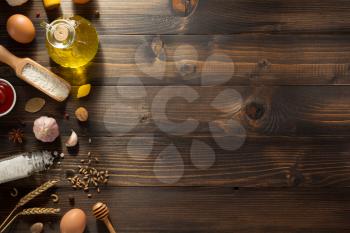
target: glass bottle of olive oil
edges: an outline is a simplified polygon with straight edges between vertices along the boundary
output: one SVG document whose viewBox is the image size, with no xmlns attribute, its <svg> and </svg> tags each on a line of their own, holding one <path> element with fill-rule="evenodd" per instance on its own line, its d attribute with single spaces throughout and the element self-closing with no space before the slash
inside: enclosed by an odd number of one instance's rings
<svg viewBox="0 0 350 233">
<path fill-rule="evenodd" d="M 75 15 L 75 16 L 59 18 L 54 21 L 50 24 L 46 24 L 46 45 L 49 55 L 55 62 L 64 67 L 73 68 L 77 68 L 85 65 L 91 61 L 95 56 L 97 52 L 99 43 L 98 36 L 96 30 L 91 23 L 91 22 L 81 16 Z"/>
</svg>

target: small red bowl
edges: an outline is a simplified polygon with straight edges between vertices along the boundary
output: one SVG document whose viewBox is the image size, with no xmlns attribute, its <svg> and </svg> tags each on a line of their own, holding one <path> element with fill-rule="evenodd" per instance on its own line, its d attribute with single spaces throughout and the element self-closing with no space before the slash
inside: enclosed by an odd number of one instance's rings
<svg viewBox="0 0 350 233">
<path fill-rule="evenodd" d="M 4 92 L 6 98 L 6 94 L 9 95 L 10 93 L 11 97 L 11 102 L 7 103 L 6 104 L 6 99 L 4 105 L 7 105 L 4 107 L 6 107 L 5 109 L 1 109 L 1 104 L 0 107 L 0 117 L 4 116 L 11 112 L 14 107 L 16 103 L 16 92 L 12 84 L 6 80 L 2 79 L 0 79 L 0 86 L 2 83 L 5 88 Z"/>
</svg>

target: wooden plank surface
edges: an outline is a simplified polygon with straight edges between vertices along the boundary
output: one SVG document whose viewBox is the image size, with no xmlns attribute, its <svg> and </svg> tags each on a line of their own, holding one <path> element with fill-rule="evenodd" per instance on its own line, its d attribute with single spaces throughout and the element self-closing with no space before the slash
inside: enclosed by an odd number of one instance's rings
<svg viewBox="0 0 350 233">
<path fill-rule="evenodd" d="M 140 85 L 139 79 L 143 85 L 200 85 L 203 75 L 211 76 L 222 75 L 233 75 L 231 79 L 227 81 L 226 85 L 310 85 L 349 84 L 349 71 L 350 49 L 349 45 L 350 35 L 268 35 L 264 34 L 218 35 L 170 35 L 160 36 L 154 35 L 150 36 L 132 35 L 112 35 L 100 36 L 101 46 L 96 58 L 90 66 L 84 68 L 85 72 L 78 75 L 74 71 L 60 68 L 49 60 L 45 47 L 44 30 L 39 30 L 37 40 L 34 47 L 28 46 L 19 46 L 6 37 L 2 40 L 3 44 L 19 57 L 31 57 L 43 65 L 51 67 L 53 71 L 69 80 L 76 86 L 88 80 L 94 85 L 119 85 L 120 78 L 123 85 Z M 0 76 L 12 81 L 17 85 L 25 84 L 16 78 L 8 66 L 0 65 Z M 163 42 L 164 52 L 160 60 L 153 52 L 151 43 L 158 39 Z M 216 55 L 224 55 L 233 62 L 234 71 L 222 69 L 229 61 L 220 61 Z M 194 67 L 192 72 L 186 72 L 180 69 L 185 66 Z M 211 64 L 211 69 L 204 69 L 205 64 Z M 0 34 L 5 35 L 5 27 L 3 27 Z"/>
<path fill-rule="evenodd" d="M 77 89 L 73 89 L 71 98 L 65 103 L 56 103 L 32 88 L 17 86 L 17 90 L 19 99 L 14 112 L 2 118 L 0 125 L 3 130 L 0 134 L 5 135 L 12 128 L 18 126 L 19 120 L 27 125 L 25 131 L 30 135 L 33 121 L 41 115 L 55 116 L 61 125 L 62 135 L 68 135 L 72 128 L 80 133 L 96 136 L 112 136 L 123 131 L 124 124 L 135 124 L 130 131 L 124 133 L 136 133 L 173 134 L 176 129 L 168 128 L 159 130 L 159 126 L 167 120 L 174 122 L 181 122 L 191 118 L 199 126 L 189 133 L 211 136 L 208 126 L 209 122 L 217 121 L 223 123 L 231 119 L 239 121 L 247 131 L 247 136 L 313 136 L 332 135 L 336 136 L 349 135 L 350 93 L 347 86 L 284 86 L 262 87 L 227 86 L 202 87 L 198 86 L 194 87 L 179 86 L 163 87 L 147 86 L 94 86 L 90 96 L 84 99 L 78 100 L 74 97 Z M 41 96 L 49 102 L 40 113 L 29 114 L 24 111 L 25 101 L 34 96 Z M 90 120 L 88 125 L 80 125 L 74 117 L 74 110 L 80 106 L 85 106 L 90 112 Z M 115 130 L 109 130 L 109 120 L 122 121 L 119 125 L 115 123 Z M 259 116 L 249 112 L 252 105 L 262 112 Z M 195 99 L 188 101 L 182 96 L 195 95 Z M 159 99 L 163 99 L 166 104 L 166 108 L 159 106 Z M 68 120 L 63 119 L 65 112 L 72 117 Z M 242 97 L 240 101 L 235 99 L 232 93 Z M 140 97 L 140 92 L 145 93 L 145 97 Z M 117 115 L 118 111 L 123 113 Z M 165 112 L 166 116 L 161 115 Z"/>
<path fill-rule="evenodd" d="M 118 1 L 113 4 L 107 0 L 94 1 L 87 5 L 79 7 L 72 5 L 71 1 L 63 0 L 61 10 L 47 12 L 52 19 L 61 14 L 78 14 L 94 20 L 102 35 L 111 34 L 227 34 L 254 32 L 284 33 L 289 32 L 298 33 L 309 32 L 314 33 L 343 32 L 349 32 L 350 28 L 348 11 L 350 7 L 350 3 L 345 0 L 326 0 L 322 1 L 312 0 L 308 1 L 296 0 L 282 2 L 277 0 L 260 1 L 256 0 L 234 0 L 230 1 L 222 0 L 201 0 L 196 8 L 186 17 L 185 13 L 174 11 L 172 1 L 162 0 L 144 0 L 131 2 L 127 0 Z M 33 19 L 39 11 L 42 17 L 46 16 L 40 1 L 32 1 L 24 7 L 18 8 L 9 8 L 3 0 L 0 7 L 5 10 L 1 16 L 2 18 L 0 26 L 4 25 L 4 18 L 15 12 L 27 13 Z M 96 20 L 94 14 L 95 10 L 100 10 L 100 18 Z"/>
<path fill-rule="evenodd" d="M 262 232 L 270 232 L 274 233 L 281 232 L 315 232 L 319 233 L 340 232 L 345 233 L 350 230 L 349 217 L 350 217 L 349 190 L 339 190 L 335 189 L 317 190 L 263 190 L 245 189 L 235 190 L 231 188 L 128 188 L 121 187 L 104 190 L 99 196 L 99 200 L 105 200 L 114 211 L 111 215 L 112 222 L 118 227 L 119 232 L 165 232 L 169 233 L 182 232 L 222 232 L 226 233 L 235 232 L 249 233 Z M 27 232 L 30 225 L 34 222 L 35 218 L 24 217 L 19 219 L 13 227 L 11 232 Z M 67 198 L 71 191 L 60 187 L 61 203 L 54 205 L 48 201 L 47 205 L 60 206 L 64 211 L 70 208 Z M 96 224 L 93 217 L 89 213 L 88 218 L 89 232 L 107 232 L 101 222 Z M 76 205 L 85 210 L 88 214 L 95 200 L 80 198 L 76 195 Z M 8 200 L 0 211 L 1 216 L 5 214 L 4 209 L 9 209 L 15 203 L 14 199 L 8 196 L 8 189 L 3 188 L 0 197 Z M 55 222 L 57 218 L 46 218 L 47 224 L 44 232 L 58 232 L 58 226 Z M 31 204 L 42 203 L 50 193 L 50 192 Z"/>
<path fill-rule="evenodd" d="M 88 232 L 107 232 L 102 223 L 96 223 L 90 212 L 91 205 L 99 200 L 106 201 L 111 209 L 111 217 L 119 232 L 153 232 L 284 233 L 349 233 L 350 206 L 349 125 L 350 94 L 349 90 L 350 32 L 349 14 L 350 2 L 345 0 L 304 1 L 298 0 L 283 1 L 279 0 L 202 0 L 186 8 L 181 1 L 155 0 L 129 1 L 94 0 L 87 5 L 76 6 L 69 0 L 62 0 L 61 10 L 44 11 L 41 0 L 33 0 L 21 7 L 9 7 L 4 0 L 0 2 L 0 43 L 20 57 L 30 57 L 67 79 L 74 85 L 72 95 L 65 103 L 56 103 L 16 78 L 8 66 L 0 63 L 0 76 L 14 83 L 18 94 L 18 102 L 14 111 L 0 120 L 0 158 L 26 150 L 48 149 L 66 153 L 50 171 L 0 186 L 0 221 L 9 212 L 17 200 L 8 194 L 16 186 L 21 196 L 51 178 L 60 178 L 62 183 L 27 206 L 61 207 L 63 212 L 69 209 L 68 195 L 75 195 L 76 207 L 84 209 L 88 214 Z M 45 49 L 45 30 L 39 26 L 42 20 L 51 20 L 62 14 L 80 14 L 93 22 L 100 36 L 100 50 L 91 65 L 79 71 L 60 68 L 50 60 Z M 98 195 L 92 190 L 93 198 L 89 199 L 85 193 L 72 190 L 66 179 L 66 173 L 78 167 L 89 152 L 101 159 L 97 167 L 110 170 L 111 176 L 109 184 Z M 19 45 L 9 38 L 6 31 L 6 19 L 13 13 L 26 13 L 33 21 L 37 30 L 36 40 L 28 45 Z M 61 137 L 50 145 L 38 142 L 32 134 L 33 121 L 41 115 L 54 116 L 61 126 Z M 48 103 L 40 113 L 29 114 L 24 111 L 25 101 L 34 96 L 44 97 Z M 73 128 L 80 136 L 79 150 L 70 156 L 64 144 Z M 11 144 L 6 136 L 12 128 L 23 128 L 26 138 L 22 145 Z M 29 227 L 38 218 L 20 218 L 8 232 L 28 232 Z M 89 124 L 79 124 L 73 116 L 77 106 L 84 106 L 90 111 Z M 77 86 L 87 81 L 94 85 L 89 98 L 75 99 Z M 45 224 L 45 232 L 59 232 L 59 217 L 41 219 Z M 197 126 L 187 133 L 179 133 L 178 124 L 189 119 Z M 54 205 L 48 196 L 54 192 L 60 194 L 60 202 Z M 192 144 L 199 143 L 199 157 L 193 157 Z M 232 150 L 226 150 L 241 138 L 245 139 L 242 145 Z M 240 138 L 225 133 L 240 128 Z M 209 82 L 232 76 L 228 79 L 212 87 Z M 170 158 L 166 163 L 158 162 L 165 158 Z M 64 118 L 65 113 L 69 113 L 69 120 Z M 118 123 L 111 126 L 111 119 Z"/>
<path fill-rule="evenodd" d="M 124 86 L 118 88 L 113 86 L 103 87 L 94 87 L 88 100 L 71 100 L 64 104 L 57 104 L 49 100 L 45 108 L 38 114 L 25 114 L 23 105 L 30 96 L 42 95 L 35 91 L 26 93 L 23 87 L 17 87 L 20 94 L 19 102 L 14 113 L 3 118 L 0 124 L 2 139 L 0 143 L 2 157 L 25 149 L 29 150 L 42 149 L 63 150 L 67 154 L 64 144 L 72 128 L 81 136 L 81 145 L 78 157 L 67 156 L 59 167 L 48 175 L 59 176 L 67 169 L 75 169 L 90 151 L 101 157 L 101 166 L 109 169 L 113 172 L 111 184 L 119 186 L 159 186 L 170 185 L 160 182 L 155 174 L 155 170 L 167 171 L 172 167 L 154 163 L 168 145 L 175 145 L 181 155 L 184 166 L 184 176 L 175 185 L 186 186 L 197 185 L 212 186 L 218 185 L 246 187 L 283 187 L 306 186 L 349 187 L 350 183 L 349 175 L 348 156 L 350 148 L 348 142 L 350 138 L 349 131 L 348 111 L 350 98 L 347 86 L 322 86 L 308 87 L 302 86 L 254 88 L 226 86 L 227 90 L 236 90 L 242 94 L 242 102 L 236 102 L 228 97 L 219 99 L 214 106 L 220 106 L 217 111 L 211 103 L 226 88 L 220 87 L 193 87 L 200 97 L 192 104 L 178 97 L 170 100 L 166 111 L 170 120 L 181 122 L 192 116 L 200 124 L 186 135 L 175 135 L 170 123 L 168 128 L 158 127 L 165 119 L 156 117 L 163 109 L 157 108 L 152 112 L 152 107 L 155 97 L 165 87 L 146 87 L 147 97 L 139 99 L 125 98 L 125 94 L 131 97 L 137 96 L 139 88 Z M 228 151 L 215 141 L 220 140 L 209 127 L 212 122 L 221 123 L 224 130 L 229 119 L 236 119 L 246 130 L 246 138 L 243 146 L 233 151 Z M 55 116 L 61 126 L 61 138 L 54 144 L 49 146 L 35 140 L 32 133 L 32 122 L 41 115 Z M 195 139 L 207 144 L 215 153 L 215 163 L 210 169 L 204 170 L 197 169 L 191 161 L 191 145 Z M 7 131 L 22 126 L 26 136 L 26 141 L 21 148 L 7 141 Z M 79 124 L 74 117 L 74 110 L 79 106 L 85 106 L 90 112 L 90 124 Z M 135 160 L 127 154 L 129 143 L 133 138 L 143 154 L 150 150 L 149 155 Z M 112 114 L 124 113 L 119 117 L 113 118 L 118 124 L 111 130 L 105 117 L 110 108 Z M 253 102 L 264 112 L 261 116 L 247 112 Z M 228 134 L 221 137 L 234 141 L 235 137 Z M 134 124 L 134 128 L 124 131 L 125 125 Z M 64 119 L 64 111 L 71 116 L 69 120 Z M 162 98 L 167 99 L 171 94 L 170 90 Z M 90 136 L 94 144 L 87 144 Z M 202 161 L 208 160 L 204 152 Z M 188 89 L 183 89 L 182 94 L 188 93 Z M 172 89 L 179 89 L 181 86 L 173 86 Z M 255 116 L 260 117 L 259 119 L 250 118 Z"/>
<path fill-rule="evenodd" d="M 244 145 L 238 150 L 233 152 L 223 150 L 209 137 L 183 137 L 179 139 L 175 137 L 155 137 L 153 147 L 146 143 L 152 140 L 148 137 L 135 136 L 111 137 L 93 137 L 91 146 L 88 142 L 88 137 L 80 137 L 79 155 L 70 155 L 64 147 L 65 136 L 61 141 L 49 146 L 37 142 L 34 138 L 30 137 L 22 147 L 6 144 L 6 137 L 1 137 L 0 146 L 4 148 L 1 152 L 1 157 L 18 153 L 25 149 L 29 150 L 48 149 L 61 151 L 60 147 L 65 154 L 65 158 L 60 160 L 60 165 L 56 165 L 48 172 L 36 175 L 35 180 L 43 182 L 48 179 L 53 178 L 63 179 L 62 185 L 70 187 L 65 175 L 68 170 L 77 171 L 82 159 L 86 161 L 88 152 L 98 157 L 100 162 L 96 166 L 101 169 L 109 169 L 111 176 L 109 183 L 112 187 L 127 186 L 217 186 L 240 187 L 278 187 L 282 188 L 305 187 L 327 187 L 332 188 L 350 187 L 350 169 L 348 159 L 349 147 L 348 142 L 350 137 L 256 137 L 248 138 Z M 206 169 L 201 169 L 198 164 L 205 164 L 212 158 L 203 151 L 203 155 L 194 161 L 191 152 L 191 146 L 194 139 L 205 143 L 215 151 L 214 163 Z M 166 148 L 171 144 L 175 145 L 181 157 L 171 165 L 156 162 Z M 139 154 L 131 154 L 127 144 L 133 139 L 137 143 Z M 21 180 L 21 186 L 33 187 L 32 179 Z M 167 176 L 178 181 L 173 183 L 166 183 Z M 175 151 L 170 151 L 168 155 L 170 159 L 176 157 Z M 152 151 L 149 155 L 145 154 L 151 146 Z M 183 174 L 177 172 L 183 165 Z M 17 181 L 9 184 L 17 187 Z"/>
</svg>

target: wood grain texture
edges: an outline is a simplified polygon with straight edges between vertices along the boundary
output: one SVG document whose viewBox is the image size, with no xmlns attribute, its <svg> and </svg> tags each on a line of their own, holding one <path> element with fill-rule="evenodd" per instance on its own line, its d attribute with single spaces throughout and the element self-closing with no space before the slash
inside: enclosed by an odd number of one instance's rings
<svg viewBox="0 0 350 233">
<path fill-rule="evenodd" d="M 350 230 L 349 220 L 350 214 L 349 190 L 317 190 L 262 190 L 246 189 L 234 190 L 229 188 L 116 188 L 110 188 L 99 195 L 98 200 L 105 200 L 112 210 L 111 219 L 120 232 L 133 232 L 144 233 L 165 232 L 169 233 L 182 232 L 202 232 L 206 233 L 217 232 L 228 233 L 233 232 L 252 233 L 268 232 L 277 233 L 281 232 L 300 233 L 306 233 L 315 232 L 320 233 L 339 232 L 344 233 Z M 75 192 L 76 205 L 85 210 L 88 215 L 88 226 L 89 232 L 98 232 L 103 233 L 108 232 L 102 222 L 96 222 L 91 213 L 91 208 L 96 200 L 81 197 Z M 10 232 L 27 232 L 30 225 L 35 222 L 36 218 L 20 218 L 12 227 Z M 3 203 L 0 213 L 2 217 L 15 203 L 14 199 L 8 197 L 8 190 L 3 188 L 1 192 L 1 199 L 5 198 L 10 201 Z M 70 208 L 67 198 L 71 191 L 64 188 L 59 188 L 61 197 L 59 205 L 64 212 Z M 45 226 L 45 232 L 58 232 L 58 226 L 55 217 L 43 219 Z M 43 205 L 47 199 L 50 192 L 31 205 L 36 203 Z M 44 206 L 52 206 L 52 203 L 48 202 Z"/>
<path fill-rule="evenodd" d="M 3 129 L 0 134 L 6 135 L 8 130 L 14 127 L 18 127 L 20 123 L 26 123 L 25 131 L 30 133 L 33 121 L 41 115 L 54 116 L 61 125 L 61 131 L 63 135 L 69 135 L 71 128 L 82 134 L 95 136 L 109 136 L 132 133 L 152 133 L 156 135 L 167 134 L 174 134 L 176 129 L 171 129 L 171 125 L 191 119 L 198 125 L 191 133 L 207 136 L 211 133 L 207 125 L 214 121 L 224 123 L 231 119 L 239 121 L 245 128 L 248 136 L 264 136 L 268 135 L 275 136 L 331 136 L 349 135 L 349 107 L 350 93 L 347 86 L 295 86 L 253 87 L 235 86 L 193 87 L 177 86 L 165 87 L 119 86 L 97 86 L 93 87 L 91 94 L 88 98 L 78 100 L 74 98 L 77 88 L 73 88 L 72 97 L 66 102 L 61 104 L 51 100 L 32 88 L 20 86 L 16 87 L 18 94 L 18 103 L 15 107 L 15 111 L 1 119 L 0 126 Z M 40 96 L 49 101 L 40 113 L 28 114 L 24 111 L 25 101 L 34 96 Z M 74 112 L 78 106 L 85 106 L 90 112 L 89 124 L 79 124 L 74 117 Z M 258 103 L 264 112 L 257 120 L 251 118 L 247 112 L 247 107 L 252 103 Z M 242 95 L 242 102 L 231 98 L 227 91 L 233 91 Z M 187 101 L 182 95 L 197 95 L 193 101 Z M 168 120 L 172 122 L 165 128 L 160 128 L 160 124 L 165 124 Z M 160 107 L 159 98 L 165 102 L 166 108 Z M 64 113 L 68 113 L 71 117 L 70 121 L 64 119 Z M 146 96 L 140 98 L 140 92 L 144 92 Z M 167 115 L 162 115 L 163 111 Z"/>
<path fill-rule="evenodd" d="M 21 147 L 9 144 L 5 137 L 0 137 L 1 154 L 1 158 L 18 153 L 24 150 L 39 150 L 46 149 L 62 151 L 66 154 L 64 158 L 60 160 L 60 165 L 55 165 L 49 171 L 33 176 L 37 183 L 43 182 L 51 178 L 63 179 L 62 186 L 71 187 L 66 178 L 66 171 L 71 169 L 77 171 L 82 159 L 88 161 L 88 152 L 99 158 L 99 163 L 95 166 L 100 169 L 109 169 L 111 176 L 109 183 L 109 187 L 134 186 L 207 186 L 214 187 L 218 186 L 237 187 L 276 187 L 284 188 L 307 187 L 327 187 L 332 188 L 350 187 L 350 171 L 348 157 L 350 149 L 348 142 L 350 137 L 249 137 L 241 148 L 235 151 L 222 150 L 211 137 L 155 137 L 153 146 L 148 156 L 147 152 L 150 146 L 146 143 L 151 141 L 149 137 L 136 134 L 132 136 L 114 137 L 92 137 L 92 144 L 88 144 L 88 137 L 80 137 L 79 154 L 70 155 L 64 145 L 67 137 L 63 137 L 50 146 L 38 142 L 32 137 L 27 137 L 25 142 Z M 192 160 L 191 147 L 194 139 L 205 143 L 215 151 L 214 164 L 208 168 L 202 169 L 197 167 L 198 164 L 205 164 L 210 159 L 205 150 L 198 160 Z M 180 176 L 176 172 L 181 165 L 176 159 L 173 165 L 156 163 L 156 160 L 161 157 L 161 153 L 171 144 L 175 145 L 181 156 L 181 161 L 184 167 L 184 173 Z M 20 180 L 21 187 L 32 186 L 33 178 Z M 134 139 L 134 147 L 137 146 L 139 154 L 131 154 L 128 145 Z M 168 177 L 180 179 L 176 182 L 168 183 L 162 182 Z M 168 155 L 171 159 L 176 154 L 172 150 Z M 17 186 L 18 181 L 14 181 L 8 185 Z"/>
<path fill-rule="evenodd" d="M 285 2 L 274 0 L 262 1 L 252 0 L 234 0 L 230 1 L 222 0 L 201 0 L 191 14 L 186 17 L 172 8 L 172 1 L 164 0 L 150 0 L 134 1 L 122 0 L 112 4 L 106 0 L 93 1 L 85 6 L 74 6 L 70 0 L 63 0 L 60 10 L 48 12 L 50 18 L 54 18 L 61 14 L 79 14 L 95 21 L 101 34 L 224 34 L 255 32 L 283 33 L 287 32 L 300 33 L 310 33 L 349 32 L 350 28 L 348 11 L 350 7 L 349 1 L 343 0 L 328 0 L 322 1 L 312 0 L 308 1 L 296 0 Z M 15 12 L 25 13 L 34 19 L 38 11 L 42 17 L 46 16 L 40 1 L 32 1 L 24 7 L 18 8 L 9 8 L 3 0 L 0 7 L 5 10 L 1 17 L 1 28 L 4 24 L 4 18 Z M 96 9 L 100 11 L 100 19 L 95 18 L 94 13 Z"/>
<path fill-rule="evenodd" d="M 40 0 L 33 0 L 21 7 L 9 7 L 5 1 L 0 1 L 0 43 L 20 57 L 30 57 L 67 79 L 74 85 L 72 96 L 64 103 L 57 103 L 20 81 L 7 66 L 0 64 L 0 76 L 14 83 L 18 96 L 17 106 L 11 114 L 0 119 L 0 158 L 27 150 L 49 149 L 65 152 L 65 157 L 50 170 L 19 181 L 11 182 L 0 186 L 0 220 L 4 217 L 17 201 L 8 194 L 14 186 L 19 189 L 20 197 L 48 179 L 57 178 L 63 179 L 57 187 L 27 206 L 60 207 L 64 212 L 70 209 L 68 195 L 75 195 L 75 206 L 88 212 L 88 232 L 107 232 L 102 224 L 95 221 L 90 211 L 92 205 L 98 201 L 106 201 L 111 210 L 111 218 L 119 232 L 152 233 L 206 232 L 225 233 L 239 232 L 244 233 L 344 233 L 350 231 L 350 168 L 349 163 L 350 117 L 349 67 L 350 55 L 350 2 L 345 0 L 304 1 L 252 0 L 190 0 L 188 4 L 181 0 L 154 0 L 128 1 L 92 0 L 88 5 L 76 6 L 69 0 L 63 0 L 59 10 L 45 11 Z M 81 14 L 91 20 L 100 35 L 100 50 L 91 65 L 80 71 L 61 69 L 49 59 L 45 47 L 44 29 L 39 26 L 42 20 L 51 21 L 61 14 Z M 66 171 L 77 168 L 81 159 L 86 159 L 88 151 L 100 159 L 96 167 L 110 170 L 111 176 L 109 183 L 98 196 L 93 189 L 91 200 L 83 191 L 74 191 L 66 180 Z M 6 31 L 6 19 L 14 13 L 23 13 L 33 20 L 37 30 L 36 40 L 28 45 L 19 45 L 9 38 Z M 39 143 L 32 134 L 33 121 L 42 114 L 58 119 L 62 135 L 52 144 Z M 247 135 L 242 146 L 231 151 L 224 147 L 237 143 L 237 138 L 224 135 L 231 130 L 232 120 L 245 128 L 238 133 Z M 25 101 L 36 96 L 46 98 L 47 104 L 40 113 L 29 114 L 24 111 Z M 72 128 L 77 132 L 80 140 L 78 149 L 70 156 L 64 144 Z M 26 136 L 24 144 L 18 145 L 8 142 L 7 133 L 13 128 L 22 128 Z M 39 220 L 35 218 L 20 218 L 8 232 L 28 232 L 29 226 Z M 91 115 L 88 124 L 79 124 L 74 117 L 74 110 L 80 106 L 86 107 Z M 79 100 L 75 98 L 77 86 L 86 82 L 94 84 L 90 96 Z M 59 217 L 39 219 L 45 223 L 45 232 L 59 232 Z M 175 125 L 189 119 L 198 125 L 187 134 L 175 135 L 179 128 Z M 203 84 L 203 69 L 210 81 L 233 75 L 230 79 L 215 86 Z M 194 157 L 191 148 L 194 142 L 200 142 L 199 157 Z M 50 201 L 50 193 L 60 194 L 60 201 L 57 205 Z M 225 54 L 235 65 L 224 59 L 213 58 L 212 54 Z M 114 116 L 115 126 L 105 119 L 105 115 Z M 168 163 L 159 163 L 159 158 L 169 158 Z M 163 182 L 173 178 L 180 178 L 172 183 Z M 172 144 L 176 150 L 165 150 Z M 64 119 L 65 112 L 69 114 L 70 119 Z M 186 96 L 194 101 L 185 101 Z M 212 57 L 212 63 L 205 62 Z M 199 167 L 208 164 L 208 168 Z"/>
<path fill-rule="evenodd" d="M 168 85 L 201 85 L 201 78 L 204 74 L 214 79 L 219 76 L 233 76 L 224 84 L 229 85 L 314 85 L 349 84 L 350 36 L 346 35 L 272 35 L 260 34 L 222 35 L 164 35 L 160 36 L 152 35 L 147 36 L 135 35 L 100 35 L 100 49 L 92 64 L 79 73 L 72 70 L 60 68 L 49 60 L 45 47 L 44 31 L 38 27 L 39 19 L 36 23 L 38 29 L 36 43 L 30 46 L 20 46 L 6 36 L 5 27 L 0 28 L 0 34 L 4 36 L 1 42 L 19 57 L 30 57 L 45 66 L 51 67 L 54 72 L 76 85 L 89 81 L 94 85 L 119 85 L 120 80 L 125 85 L 140 85 L 140 80 L 143 85 L 163 86 Z M 18 80 L 8 66 L 0 64 L 0 76 L 13 82 L 17 85 L 25 85 L 22 81 Z M 158 39 L 164 43 L 164 56 L 160 59 L 155 55 L 152 49 L 152 42 Z M 214 54 L 226 55 L 234 63 L 234 71 L 222 69 L 227 65 L 227 61 L 220 61 Z M 186 72 L 181 69 L 186 66 L 193 67 L 193 72 Z M 211 69 L 204 69 L 205 64 L 212 64 Z M 207 63 L 207 59 L 212 59 L 211 63 Z"/>
<path fill-rule="evenodd" d="M 199 122 L 199 126 L 187 135 L 173 135 L 174 131 L 173 127 L 160 128 L 158 124 L 165 120 L 161 118 L 153 118 L 162 110 L 158 107 L 154 113 L 150 109 L 155 96 L 165 87 L 146 87 L 147 97 L 135 99 L 125 97 L 136 97 L 141 90 L 133 86 L 109 87 L 94 87 L 89 99 L 75 100 L 71 99 L 65 104 L 58 104 L 49 100 L 42 112 L 35 114 L 24 113 L 24 104 L 29 97 L 38 95 L 44 97 L 36 91 L 24 91 L 24 87 L 16 87 L 20 97 L 14 113 L 3 118 L 0 124 L 2 139 L 0 145 L 3 156 L 24 150 L 44 149 L 63 150 L 67 154 L 64 144 L 73 128 L 81 137 L 79 157 L 66 157 L 61 166 L 46 175 L 41 180 L 54 176 L 62 176 L 64 170 L 78 167 L 80 159 L 86 159 L 86 155 L 90 151 L 103 158 L 100 166 L 110 169 L 114 174 L 110 184 L 118 186 L 165 186 L 155 175 L 154 170 L 167 171 L 172 167 L 155 164 L 155 160 L 168 145 L 174 144 L 181 154 L 184 165 L 184 174 L 181 180 L 173 185 L 189 186 L 194 185 L 214 186 L 218 185 L 248 187 L 284 187 L 307 186 L 348 187 L 350 183 L 348 166 L 349 138 L 348 110 L 350 97 L 347 86 L 322 86 L 308 87 L 302 86 L 253 88 L 232 86 L 220 87 L 193 87 L 200 97 L 195 102 L 189 103 L 179 97 L 170 100 L 166 110 L 168 118 L 175 122 L 182 122 L 191 117 Z M 241 123 L 246 130 L 247 136 L 243 146 L 233 151 L 227 150 L 215 141 L 215 136 L 208 126 L 214 121 L 221 123 L 224 130 L 226 122 L 233 118 Z M 35 140 L 32 133 L 32 122 L 41 115 L 55 116 L 61 127 L 61 138 L 52 145 L 46 145 Z M 210 169 L 202 170 L 196 168 L 191 160 L 190 150 L 193 140 L 200 140 L 210 146 L 215 152 L 215 163 Z M 19 147 L 8 142 L 6 138 L 8 130 L 22 126 L 28 139 L 23 146 Z M 226 97 L 216 102 L 217 110 L 212 105 L 213 100 L 224 90 L 236 90 L 242 94 L 242 102 L 237 103 Z M 79 124 L 74 117 L 74 111 L 79 106 L 85 106 L 90 112 L 89 124 Z M 128 155 L 128 143 L 135 137 L 135 146 L 147 156 L 135 160 Z M 111 132 L 105 121 L 104 114 L 112 107 L 112 115 L 121 113 L 120 117 L 113 118 L 117 124 Z M 262 108 L 262 115 L 254 114 L 258 119 L 253 118 L 247 108 L 253 103 Z M 135 118 L 137 124 L 125 132 L 124 127 L 135 124 Z M 64 119 L 64 112 L 70 113 L 70 120 Z M 162 98 L 166 99 L 172 92 L 168 90 Z M 223 135 L 234 142 L 235 138 L 229 135 Z M 93 138 L 93 145 L 87 143 L 89 137 Z M 208 160 L 204 152 L 202 161 Z M 173 86 L 174 91 L 182 86 Z M 184 89 L 182 94 L 188 93 L 188 89 Z"/>
</svg>

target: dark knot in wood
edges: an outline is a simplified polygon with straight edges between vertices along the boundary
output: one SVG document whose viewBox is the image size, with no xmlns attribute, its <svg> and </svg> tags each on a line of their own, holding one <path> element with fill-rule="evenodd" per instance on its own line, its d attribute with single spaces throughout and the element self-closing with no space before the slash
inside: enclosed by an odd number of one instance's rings
<svg viewBox="0 0 350 233">
<path fill-rule="evenodd" d="M 254 120 L 258 120 L 263 116 L 265 112 L 265 108 L 264 104 L 256 102 L 251 102 L 247 104 L 245 108 L 246 115 L 251 119 Z"/>
<path fill-rule="evenodd" d="M 258 68 L 261 69 L 266 69 L 272 64 L 266 59 L 264 59 L 260 61 L 257 63 Z"/>
<path fill-rule="evenodd" d="M 174 11 L 177 15 L 186 17 L 193 13 L 195 10 L 198 3 L 198 0 L 172 0 L 172 6 Z"/>
<path fill-rule="evenodd" d="M 301 185 L 304 182 L 305 178 L 302 173 L 299 169 L 298 167 L 299 167 L 297 163 L 290 168 L 289 174 L 287 174 L 288 184 L 293 187 L 297 187 Z"/>
<path fill-rule="evenodd" d="M 184 63 L 180 65 L 180 70 L 179 70 L 182 76 L 186 76 L 196 73 L 196 69 L 197 69 L 196 65 L 191 63 Z"/>
</svg>

